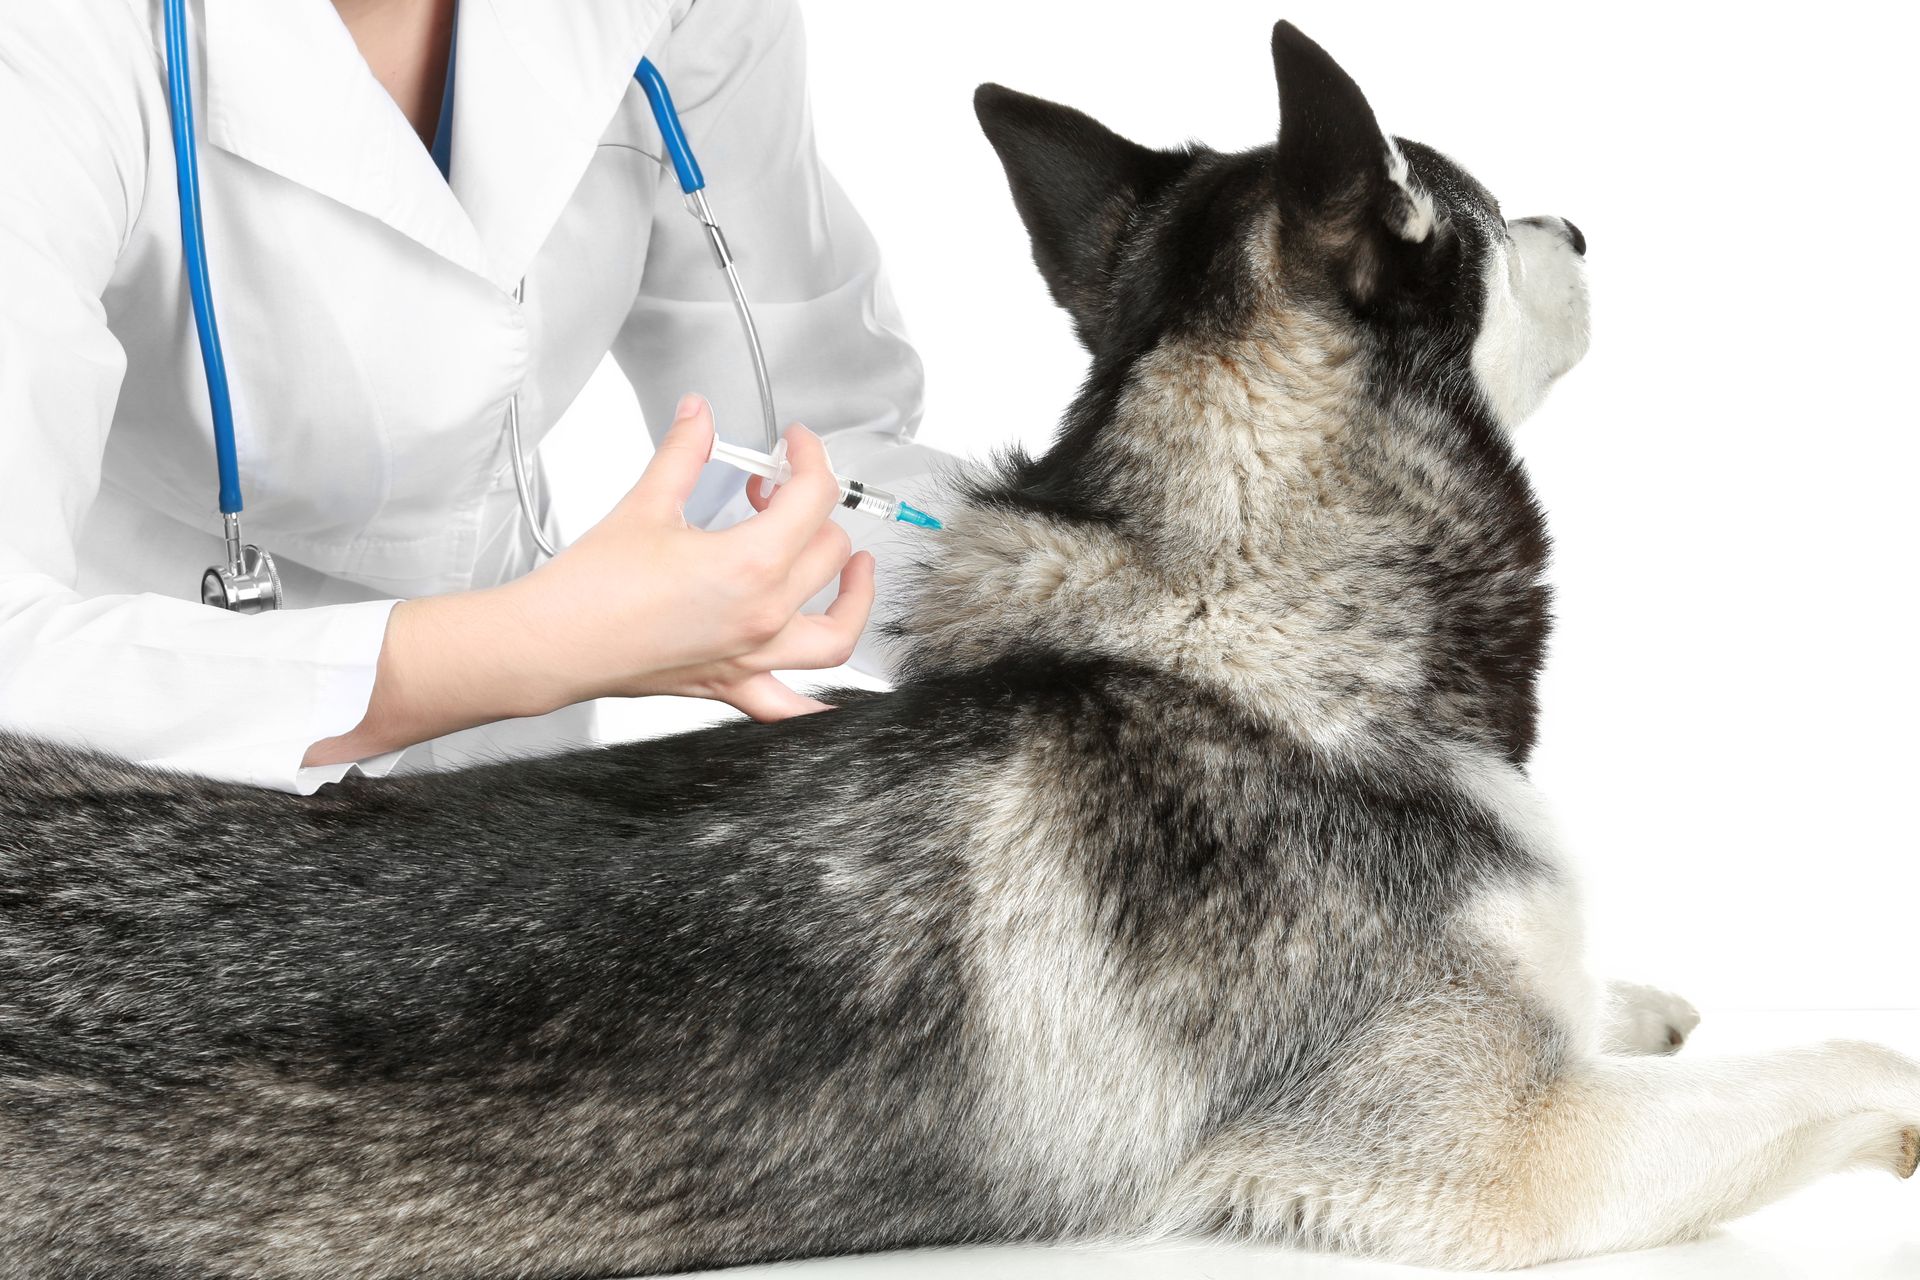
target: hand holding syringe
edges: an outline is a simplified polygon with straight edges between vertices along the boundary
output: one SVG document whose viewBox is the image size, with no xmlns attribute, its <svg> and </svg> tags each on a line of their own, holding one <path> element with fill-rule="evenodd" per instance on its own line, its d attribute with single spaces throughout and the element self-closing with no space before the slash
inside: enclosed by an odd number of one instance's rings
<svg viewBox="0 0 1920 1280">
<path fill-rule="evenodd" d="M 928 529 L 942 529 L 941 521 L 886 491 L 835 475 L 844 508 L 888 520 L 893 520 Z M 724 442 L 715 437 L 709 459 L 767 479 L 777 487 L 791 479 L 791 468 L 785 458 L 786 442 L 781 440 L 774 455 Z"/>
</svg>

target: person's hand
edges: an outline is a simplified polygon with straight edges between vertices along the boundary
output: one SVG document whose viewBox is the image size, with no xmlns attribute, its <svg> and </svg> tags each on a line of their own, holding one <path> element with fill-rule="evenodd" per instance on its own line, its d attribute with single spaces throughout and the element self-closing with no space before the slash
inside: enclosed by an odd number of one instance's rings
<svg viewBox="0 0 1920 1280">
<path fill-rule="evenodd" d="M 834 667 L 849 659 L 874 601 L 874 564 L 870 554 L 852 555 L 848 535 L 829 518 L 839 502 L 838 487 L 820 439 L 796 424 L 784 438 L 793 477 L 769 495 L 764 485 L 749 492 L 758 514 L 730 529 L 711 533 L 688 526 L 681 510 L 711 452 L 712 411 L 701 397 L 687 396 L 645 473 L 619 505 L 568 549 L 506 589 L 545 657 L 532 677 L 555 707 L 593 697 L 677 694 L 718 699 L 762 721 L 828 708 L 780 683 L 772 671 Z M 838 576 L 840 593 L 824 615 L 801 615 L 800 606 Z"/>
<path fill-rule="evenodd" d="M 594 697 L 678 694 L 719 699 L 763 721 L 830 708 L 778 682 L 773 670 L 828 668 L 848 660 L 863 629 L 874 597 L 872 556 L 850 556 L 849 538 L 829 519 L 839 492 L 819 438 L 797 425 L 785 436 L 793 478 L 771 494 L 759 487 L 749 495 L 759 513 L 733 529 L 710 533 L 688 526 L 682 509 L 710 452 L 713 425 L 706 401 L 690 395 L 641 479 L 613 511 L 571 547 L 524 578 L 501 587 L 402 601 L 391 610 L 367 710 L 358 726 L 312 744 L 303 761 L 309 766 L 359 760 L 490 721 L 539 714 Z M 840 592 L 824 616 L 800 616 L 800 606 L 838 576 Z"/>
</svg>

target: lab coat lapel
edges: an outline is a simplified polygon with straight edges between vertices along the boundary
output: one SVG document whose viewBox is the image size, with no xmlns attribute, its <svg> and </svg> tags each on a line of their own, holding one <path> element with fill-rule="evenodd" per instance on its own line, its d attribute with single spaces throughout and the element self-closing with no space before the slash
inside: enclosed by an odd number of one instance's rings
<svg viewBox="0 0 1920 1280">
<path fill-rule="evenodd" d="M 457 55 L 451 179 L 454 194 L 471 217 L 482 244 L 485 274 L 501 289 L 513 288 L 566 207 L 631 82 L 634 69 L 668 12 L 668 0 L 462 0 Z"/>
<path fill-rule="evenodd" d="M 486 249 L 477 231 L 397 105 L 374 76 L 329 0 L 205 0 L 205 60 L 194 69 L 204 85 L 207 142 L 379 220 L 461 267 L 486 275 Z M 486 0 L 468 0 L 468 7 L 483 8 Z"/>
</svg>

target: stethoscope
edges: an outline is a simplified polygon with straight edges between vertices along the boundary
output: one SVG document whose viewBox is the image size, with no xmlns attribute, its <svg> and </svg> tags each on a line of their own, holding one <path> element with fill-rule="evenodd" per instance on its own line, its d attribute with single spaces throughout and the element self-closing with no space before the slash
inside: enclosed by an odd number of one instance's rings
<svg viewBox="0 0 1920 1280">
<path fill-rule="evenodd" d="M 240 520 L 243 506 L 230 394 L 208 275 L 198 177 L 184 0 L 164 0 L 165 50 L 183 246 L 190 296 L 210 399 L 226 557 L 225 564 L 208 567 L 201 580 L 202 602 L 249 615 L 279 608 L 285 600 L 272 555 L 243 539 Z M 633 76 L 647 96 L 688 211 L 705 230 L 717 266 L 722 270 L 750 352 L 769 451 L 778 445 L 778 427 L 770 380 L 761 342 L 727 242 L 704 196 L 706 180 L 692 152 L 663 77 L 650 60 L 642 58 Z M 543 530 L 534 505 L 527 462 L 522 447 L 517 393 L 508 400 L 507 429 L 515 488 L 522 515 L 538 549 L 549 558 L 558 552 Z M 513 292 L 516 302 L 524 300 L 524 278 Z"/>
</svg>

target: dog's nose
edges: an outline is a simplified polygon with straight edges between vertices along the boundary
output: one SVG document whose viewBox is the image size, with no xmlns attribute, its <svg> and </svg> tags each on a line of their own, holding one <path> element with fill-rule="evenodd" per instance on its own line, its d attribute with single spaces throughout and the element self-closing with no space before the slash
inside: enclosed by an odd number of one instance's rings
<svg viewBox="0 0 1920 1280">
<path fill-rule="evenodd" d="M 1587 250 L 1586 238 L 1579 228 L 1568 219 L 1560 218 L 1570 244 L 1576 254 L 1584 257 Z"/>
</svg>

